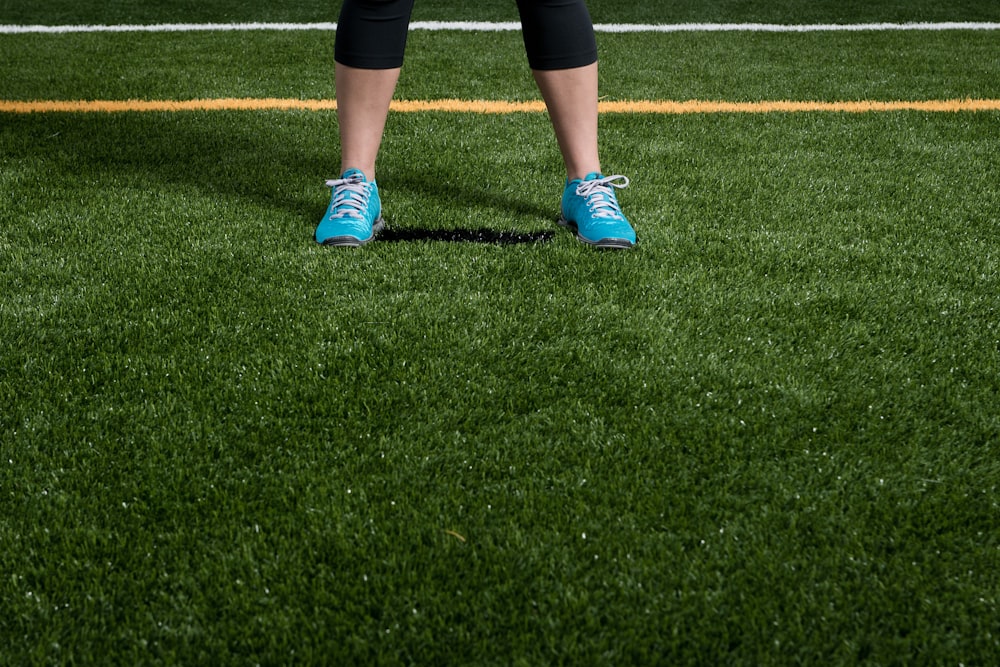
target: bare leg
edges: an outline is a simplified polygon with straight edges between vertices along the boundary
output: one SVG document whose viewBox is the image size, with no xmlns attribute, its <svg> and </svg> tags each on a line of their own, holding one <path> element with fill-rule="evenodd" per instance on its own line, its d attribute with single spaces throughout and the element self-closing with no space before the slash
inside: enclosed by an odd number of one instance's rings
<svg viewBox="0 0 1000 667">
<path fill-rule="evenodd" d="M 349 169 L 360 169 L 369 181 L 375 181 L 375 164 L 381 143 L 390 105 L 400 73 L 400 68 L 390 69 L 359 69 L 335 63 L 337 109 L 341 147 L 341 173 Z"/>
<path fill-rule="evenodd" d="M 588 173 L 601 171 L 598 147 L 598 66 L 596 62 L 583 67 L 557 70 L 533 70 L 534 77 L 547 107 L 570 180 L 583 179 Z"/>
</svg>

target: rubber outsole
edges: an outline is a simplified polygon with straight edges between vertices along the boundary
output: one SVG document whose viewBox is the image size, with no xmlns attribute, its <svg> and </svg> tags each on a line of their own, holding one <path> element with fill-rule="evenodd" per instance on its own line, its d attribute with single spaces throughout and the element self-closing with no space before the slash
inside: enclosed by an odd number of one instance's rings
<svg viewBox="0 0 1000 667">
<path fill-rule="evenodd" d="M 597 241 L 593 241 L 582 236 L 579 232 L 576 223 L 567 220 L 561 216 L 557 222 L 561 226 L 568 228 L 573 232 L 577 239 L 586 244 L 597 248 L 610 249 L 634 249 L 635 243 L 627 239 L 617 238 L 607 238 Z"/>
<path fill-rule="evenodd" d="M 328 238 L 321 242 L 321 245 L 332 247 L 360 247 L 374 240 L 377 236 L 385 227 L 385 219 L 379 218 L 373 224 L 372 233 L 367 239 L 362 239 L 352 236 L 337 236 Z"/>
</svg>

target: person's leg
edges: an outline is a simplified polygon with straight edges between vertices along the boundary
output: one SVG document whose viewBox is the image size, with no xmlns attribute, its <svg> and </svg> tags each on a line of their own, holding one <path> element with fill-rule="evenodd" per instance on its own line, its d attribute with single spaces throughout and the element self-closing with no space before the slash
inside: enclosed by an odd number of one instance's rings
<svg viewBox="0 0 1000 667">
<path fill-rule="evenodd" d="M 581 241 L 601 248 L 631 248 L 637 242 L 635 233 L 619 206 L 614 190 L 629 185 L 625 176 L 605 177 L 601 172 L 598 145 L 598 73 L 596 39 L 584 0 L 517 0 L 528 61 L 547 107 L 567 171 L 567 180 L 563 193 L 559 223 L 572 229 Z"/>
<path fill-rule="evenodd" d="M 362 171 L 370 181 L 375 179 L 375 164 L 391 102 L 403 61 L 408 27 L 414 0 L 345 0 L 339 17 L 335 48 L 336 95 L 341 146 L 341 173 L 353 168 Z"/>
<path fill-rule="evenodd" d="M 600 171 L 598 148 L 598 81 L 597 48 L 590 16 L 583 0 L 517 0 L 528 61 L 547 107 L 570 180 L 584 177 L 589 173 Z"/>
<path fill-rule="evenodd" d="M 582 179 L 588 174 L 601 171 L 598 144 L 598 66 L 596 62 L 583 67 L 555 70 L 533 70 L 534 77 L 545 101 L 565 165 L 569 180 Z"/>
<path fill-rule="evenodd" d="M 375 165 L 382 139 L 391 101 L 400 72 L 400 68 L 386 69 L 363 69 L 346 66 L 338 62 L 335 66 L 336 73 L 337 109 L 341 150 L 341 174 L 353 168 L 362 171 L 369 181 L 374 181 L 376 174 Z"/>
<path fill-rule="evenodd" d="M 329 205 L 314 234 L 316 242 L 334 246 L 360 246 L 372 240 L 385 225 L 381 215 L 381 203 L 375 179 L 375 166 L 392 98 L 403 61 L 408 27 L 413 0 L 345 0 L 342 6 L 335 45 L 335 67 L 337 111 L 341 144 L 341 177 L 327 181 L 332 190 Z"/>
</svg>

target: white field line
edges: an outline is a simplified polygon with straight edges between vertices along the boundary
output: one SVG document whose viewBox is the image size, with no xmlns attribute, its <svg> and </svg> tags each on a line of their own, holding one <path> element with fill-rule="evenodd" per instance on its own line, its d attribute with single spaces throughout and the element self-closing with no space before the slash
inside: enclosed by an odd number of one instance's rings
<svg viewBox="0 0 1000 667">
<path fill-rule="evenodd" d="M 765 32 L 784 33 L 893 31 L 1000 30 L 1000 22 L 912 22 L 906 23 L 812 24 L 718 23 L 652 24 L 594 24 L 595 31 L 605 33 L 736 32 Z M 176 23 L 165 24 L 79 25 L 0 25 L 0 34 L 53 34 L 111 32 L 186 32 L 209 31 L 335 31 L 337 23 L 253 23 L 202 23 L 198 24 Z M 520 30 L 520 22 L 450 22 L 418 21 L 410 24 L 410 30 L 443 31 L 472 31 L 495 32 Z"/>
</svg>

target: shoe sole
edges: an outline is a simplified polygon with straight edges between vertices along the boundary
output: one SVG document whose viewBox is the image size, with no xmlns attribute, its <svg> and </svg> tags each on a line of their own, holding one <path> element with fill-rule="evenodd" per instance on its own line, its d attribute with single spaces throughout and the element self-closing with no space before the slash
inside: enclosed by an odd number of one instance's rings
<svg viewBox="0 0 1000 667">
<path fill-rule="evenodd" d="M 373 224 L 372 234 L 367 239 L 362 239 L 352 236 L 337 236 L 328 238 L 321 242 L 321 245 L 332 247 L 360 247 L 374 240 L 377 236 L 385 227 L 385 222 L 383 218 L 379 218 Z"/>
<path fill-rule="evenodd" d="M 594 247 L 606 249 L 634 249 L 635 243 L 627 239 L 617 238 L 607 238 L 594 241 L 588 239 L 582 236 L 579 232 L 576 223 L 566 220 L 563 216 L 556 222 L 561 226 L 568 228 L 574 233 L 577 239 L 586 244 Z"/>
</svg>

